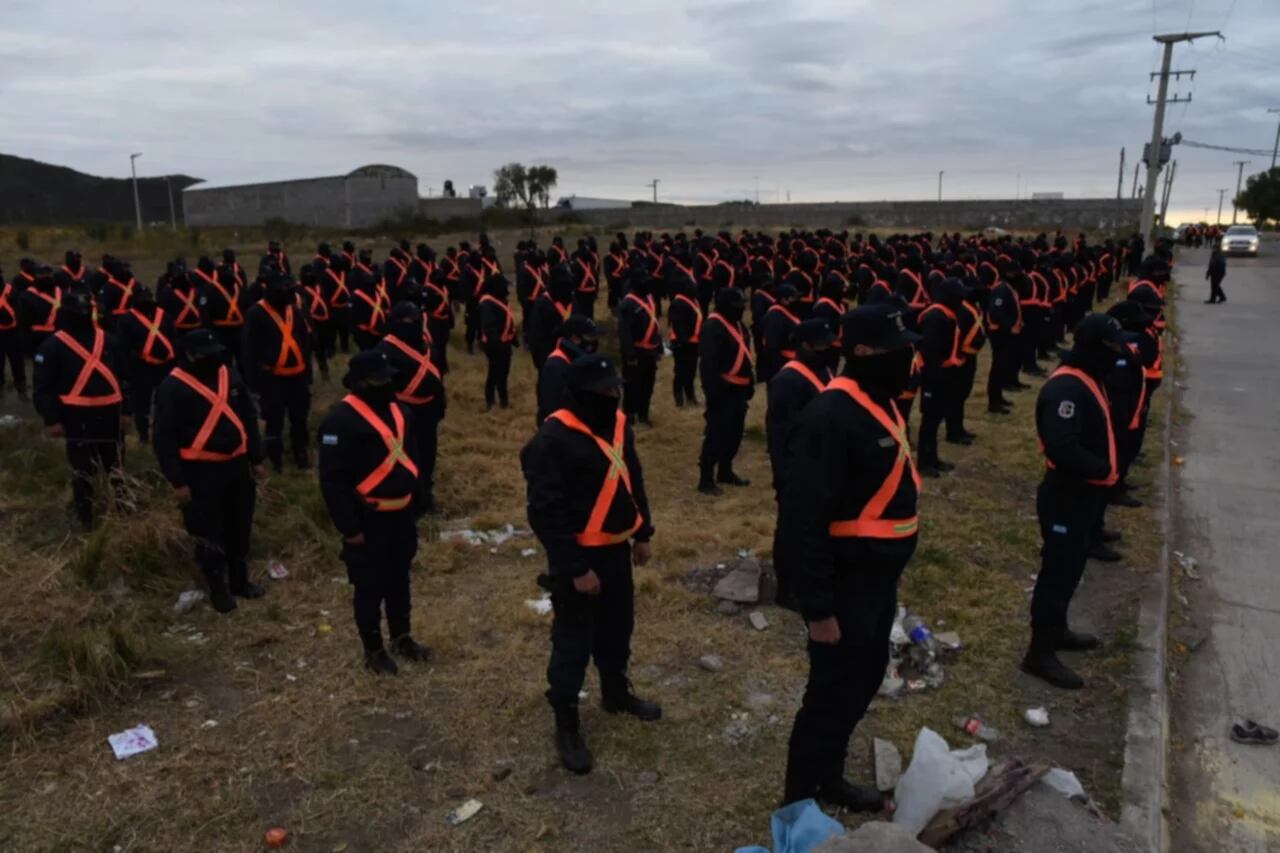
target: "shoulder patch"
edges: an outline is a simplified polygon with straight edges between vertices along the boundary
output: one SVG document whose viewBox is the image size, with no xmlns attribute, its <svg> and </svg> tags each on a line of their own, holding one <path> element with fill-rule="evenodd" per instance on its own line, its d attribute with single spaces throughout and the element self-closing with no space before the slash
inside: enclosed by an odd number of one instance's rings
<svg viewBox="0 0 1280 853">
<path fill-rule="evenodd" d="M 897 441 L 891 436 L 886 436 L 878 439 L 878 445 L 883 448 L 889 448 L 897 446 Z"/>
<path fill-rule="evenodd" d="M 997 297 L 994 301 L 995 306 L 1002 306 L 1003 304 L 1003 299 L 999 297 Z"/>
<path fill-rule="evenodd" d="M 206 296 L 202 296 L 199 301 L 199 304 L 203 305 L 207 305 L 208 303 L 208 299 Z"/>
<path fill-rule="evenodd" d="M 335 434 L 322 434 L 321 439 L 322 444 L 328 446 L 337 446 L 339 442 L 339 437 Z"/>
<path fill-rule="evenodd" d="M 45 359 L 43 354 L 37 353 L 34 357 L 34 362 L 39 363 L 43 363 Z"/>
<path fill-rule="evenodd" d="M 1057 412 L 1060 418 L 1065 419 L 1071 419 L 1075 414 L 1076 410 L 1075 403 L 1069 400 L 1064 400 L 1060 402 Z"/>
</svg>

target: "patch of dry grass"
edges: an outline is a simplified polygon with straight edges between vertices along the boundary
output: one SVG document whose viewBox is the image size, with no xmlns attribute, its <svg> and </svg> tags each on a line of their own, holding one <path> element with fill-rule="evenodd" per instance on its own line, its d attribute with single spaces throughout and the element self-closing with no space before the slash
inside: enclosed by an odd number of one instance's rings
<svg viewBox="0 0 1280 853">
<path fill-rule="evenodd" d="M 519 556 L 534 541 L 517 539 L 495 549 L 433 540 L 437 522 L 426 522 L 415 574 L 414 631 L 438 653 L 428 667 L 405 666 L 400 678 L 375 680 L 361 670 L 344 571 L 312 477 L 291 473 L 271 479 L 262 491 L 255 531 L 254 570 L 278 556 L 292 575 L 227 618 L 202 607 L 176 618 L 170 609 L 178 591 L 195 583 L 188 548 L 148 450 L 129 448 L 138 509 L 88 540 L 70 534 L 66 474 L 59 447 L 28 428 L 0 431 L 0 570 L 7 596 L 0 606 L 0 690 L 6 758 L 0 769 L 0 845 L 7 849 L 257 849 L 268 826 L 287 826 L 302 850 L 522 850 L 723 849 L 763 839 L 779 796 L 788 732 L 804 681 L 803 625 L 792 614 L 769 607 L 770 630 L 761 633 L 680 582 L 692 567 L 725 560 L 740 548 L 769 552 L 774 508 L 762 434 L 764 395 L 753 402 L 739 470 L 755 484 L 714 501 L 694 492 L 701 412 L 673 408 L 665 363 L 654 405 L 655 430 L 638 433 L 657 526 L 654 565 L 637 571 L 638 616 L 631 674 L 639 692 L 664 703 L 664 721 L 649 727 L 600 713 L 595 676 L 588 678 L 585 725 L 598 770 L 582 780 L 557 769 L 543 692 L 548 620 L 526 609 L 542 559 Z M 992 751 L 1055 761 L 1073 769 L 1114 810 L 1119 777 L 1127 655 L 1140 572 L 1154 569 L 1155 530 L 1149 510 L 1114 517 L 1129 538 L 1129 560 L 1119 568 L 1090 566 L 1076 618 L 1122 639 L 1105 655 L 1080 661 L 1091 688 L 1076 694 L 1053 693 L 1016 673 L 1026 633 L 1027 593 L 1039 545 L 1031 497 L 1041 469 L 1029 424 L 1034 392 L 1026 392 L 1012 417 L 996 421 L 975 397 L 969 416 L 980 443 L 948 451 L 958 473 L 925 486 L 921 548 L 905 576 L 902 599 L 932 622 L 958 631 L 966 644 L 940 691 L 879 702 L 856 734 L 849 773 L 866 776 L 871 736 L 891 737 L 906 754 L 921 724 L 962 742 L 949 721 L 954 714 L 980 712 L 1004 733 Z M 468 516 L 476 527 L 524 523 L 523 484 L 516 455 L 533 428 L 533 371 L 525 353 L 516 354 L 511 412 L 482 412 L 483 360 L 455 350 L 448 418 L 442 428 L 438 498 L 448 517 Z M 105 736 L 140 721 L 156 728 L 160 749 L 118 764 Z M 470 796 L 486 803 L 480 816 L 459 828 L 446 827 L 443 815 Z M 1019 721 L 1023 708 L 1047 703 L 1055 720 L 1049 731 L 1029 731 Z M 710 651 L 724 658 L 724 672 L 704 673 L 697 659 Z M 317 414 L 340 393 L 336 383 L 317 387 Z M 520 234 L 494 234 L 505 257 Z M 750 709 L 748 694 L 773 697 Z"/>
</svg>

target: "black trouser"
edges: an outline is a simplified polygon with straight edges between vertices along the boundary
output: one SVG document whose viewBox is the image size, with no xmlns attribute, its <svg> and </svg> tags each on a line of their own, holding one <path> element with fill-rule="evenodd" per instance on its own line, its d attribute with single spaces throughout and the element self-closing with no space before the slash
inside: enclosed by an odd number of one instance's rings
<svg viewBox="0 0 1280 853">
<path fill-rule="evenodd" d="M 967 432 L 964 426 L 965 404 L 972 392 L 975 383 L 977 370 L 977 354 L 967 357 L 965 364 L 955 369 L 955 384 L 947 402 L 947 412 L 945 417 L 947 437 L 952 439 L 959 438 Z"/>
<path fill-rule="evenodd" d="M 915 400 L 915 396 L 907 398 L 899 397 L 895 399 L 895 403 L 903 419 L 904 424 L 907 425 L 908 433 L 910 432 L 909 427 L 910 420 Z"/>
<path fill-rule="evenodd" d="M 20 334 L 16 329 L 0 331 L 0 389 L 5 388 L 5 366 L 7 362 L 13 377 L 13 385 L 19 392 L 25 392 L 27 388 L 27 381 L 24 356 Z"/>
<path fill-rule="evenodd" d="M 235 366 L 243 375 L 244 371 L 243 358 L 243 325 L 236 325 L 232 326 L 212 326 L 211 328 L 216 338 L 226 351 L 223 356 L 228 366 Z M 175 335 L 174 342 L 176 345 L 186 333 L 179 330 Z"/>
<path fill-rule="evenodd" d="M 622 371 L 624 382 L 623 411 L 631 419 L 649 419 L 651 401 L 656 381 L 657 359 L 643 354 L 638 354 L 634 362 L 624 362 Z"/>
<path fill-rule="evenodd" d="M 416 441 L 415 455 L 413 459 L 419 473 L 419 487 L 423 496 L 429 498 L 433 496 L 434 472 L 436 464 L 438 444 L 439 409 L 436 403 L 412 408 L 412 425 Z"/>
<path fill-rule="evenodd" d="M 696 344 L 686 343 L 684 344 L 673 344 L 672 351 L 674 360 L 673 371 L 673 393 L 677 405 L 683 405 L 684 401 L 696 402 L 695 381 L 697 373 L 698 359 L 698 350 Z"/>
<path fill-rule="evenodd" d="M 195 558 L 211 589 L 228 588 L 233 592 L 242 590 L 248 581 L 248 558 L 252 525 L 256 502 L 256 490 L 247 456 L 225 462 L 183 462 L 183 469 L 192 499 L 181 510 L 185 528 L 195 541 Z"/>
<path fill-rule="evenodd" d="M 1018 339 L 1009 331 L 995 331 L 989 337 L 992 355 L 986 388 L 989 407 L 998 407 L 1004 400 L 1003 391 L 1018 384 Z"/>
<path fill-rule="evenodd" d="M 483 346 L 488 365 L 485 382 L 484 393 L 486 404 L 491 407 L 496 399 L 505 408 L 509 403 L 508 380 L 512 359 L 512 345 L 508 343 L 490 343 Z"/>
<path fill-rule="evenodd" d="M 336 345 L 327 352 L 330 357 L 335 355 L 338 347 L 343 354 L 350 352 L 351 312 L 351 307 L 333 308 L 330 322 L 332 338 L 336 340 Z"/>
<path fill-rule="evenodd" d="M 406 509 L 392 512 L 367 511 L 362 518 L 362 533 L 366 541 L 361 546 L 343 542 L 341 556 L 347 568 L 349 582 L 353 585 L 353 607 L 356 626 L 366 652 L 383 648 L 381 625 L 384 607 L 390 638 L 410 635 L 411 594 L 410 589 L 410 569 L 419 544 L 413 510 Z"/>
<path fill-rule="evenodd" d="M 1096 298 L 1099 303 L 1104 302 L 1108 299 L 1113 281 L 1113 276 L 1110 272 L 1099 276 L 1097 280 L 1096 291 Z"/>
<path fill-rule="evenodd" d="M 314 349 L 318 362 L 323 357 L 327 367 L 327 360 L 336 355 L 337 323 L 332 319 L 315 322 L 315 344 Z"/>
<path fill-rule="evenodd" d="M 1057 342 L 1057 336 L 1053 310 L 1049 309 L 1045 312 L 1040 328 L 1040 333 L 1037 341 L 1038 355 L 1041 359 L 1051 358 Z"/>
<path fill-rule="evenodd" d="M 706 409 L 704 415 L 706 423 L 699 463 L 702 480 L 709 480 L 717 467 L 719 476 L 723 477 L 733 472 L 733 462 L 741 444 L 749 402 L 745 390 L 722 390 L 706 396 Z"/>
<path fill-rule="evenodd" d="M 595 292 L 576 291 L 574 295 L 574 313 L 580 314 L 589 318 L 594 319 L 594 311 L 597 295 Z"/>
<path fill-rule="evenodd" d="M 325 334 L 333 334 L 327 330 L 332 328 L 331 321 L 327 321 L 323 324 L 317 324 L 313 331 L 311 351 L 315 361 L 315 366 L 323 379 L 329 379 L 329 359 L 331 355 L 330 349 L 326 347 Z"/>
<path fill-rule="evenodd" d="M 354 340 L 359 351 L 362 352 L 375 348 L 382 338 L 374 333 L 357 328 L 352 330 L 351 335 Z"/>
<path fill-rule="evenodd" d="M 592 596 L 577 592 L 569 576 L 552 577 L 553 620 L 551 630 L 552 649 L 547 669 L 548 689 L 545 696 L 556 710 L 576 709 L 589 661 L 593 658 L 600 677 L 602 695 L 606 699 L 622 696 L 627 690 L 626 674 L 630 655 L 630 644 L 634 626 L 634 590 L 631 563 L 631 545 L 625 543 L 588 549 L 589 567 L 600 579 L 600 593 Z"/>
<path fill-rule="evenodd" d="M 283 470 L 284 446 L 283 433 L 287 414 L 290 428 L 290 444 L 294 461 L 299 467 L 305 467 L 308 463 L 309 430 L 308 421 L 311 398 L 309 381 L 304 374 L 296 377 L 263 376 L 260 391 L 262 416 L 264 423 L 264 444 L 267 455 L 276 471 Z"/>
<path fill-rule="evenodd" d="M 917 445 L 921 464 L 931 464 L 938 461 L 937 438 L 938 430 L 948 412 L 949 396 L 953 378 L 947 375 L 955 370 L 950 368 L 942 370 L 939 378 L 923 381 L 920 392 L 921 420 Z"/>
<path fill-rule="evenodd" d="M 1037 357 L 1040 351 L 1041 341 L 1044 334 L 1043 328 L 1046 321 L 1046 313 L 1038 307 L 1024 309 L 1024 327 L 1018 338 L 1018 349 L 1020 357 L 1021 369 L 1025 371 L 1033 371 L 1039 368 Z"/>
<path fill-rule="evenodd" d="M 776 467 L 773 474 L 777 510 L 772 549 L 773 564 L 776 581 L 776 604 L 786 605 L 794 596 L 792 583 L 794 575 L 789 560 L 793 547 L 793 536 L 789 534 L 790 523 L 782 516 L 782 503 L 780 497 L 784 489 L 783 479 Z"/>
<path fill-rule="evenodd" d="M 1221 285 L 1224 277 L 1220 276 L 1212 276 L 1210 279 L 1211 290 L 1210 301 L 1215 302 L 1226 301 L 1226 297 Z"/>
<path fill-rule="evenodd" d="M 899 559 L 886 559 L 869 548 L 856 565 L 837 565 L 833 578 L 833 610 L 842 636 L 836 645 L 808 642 L 810 669 L 803 700 L 790 736 L 784 801 L 789 803 L 815 796 L 820 785 L 842 780 L 850 737 L 882 683 L 889 658 L 889 638 L 897 606 L 897 585 L 905 563 Z"/>
<path fill-rule="evenodd" d="M 91 528 L 94 516 L 93 508 L 94 478 L 101 473 L 105 473 L 118 495 L 123 485 L 121 466 L 121 410 L 119 405 L 98 407 L 65 407 L 66 416 L 63 424 L 66 434 L 66 453 L 72 472 L 73 505 L 77 516 L 85 530 Z"/>
<path fill-rule="evenodd" d="M 473 299 L 468 299 L 465 304 L 464 314 L 465 336 L 465 341 L 468 353 L 473 353 L 475 343 L 479 337 L 479 310 L 477 301 Z"/>
<path fill-rule="evenodd" d="M 157 366 L 146 364 L 137 364 L 131 376 L 126 394 L 128 407 L 142 442 L 149 441 L 151 416 L 156 388 L 170 372 L 172 365 Z"/>
<path fill-rule="evenodd" d="M 1042 538 L 1041 563 L 1031 602 L 1031 618 L 1034 644 L 1040 641 L 1047 652 L 1056 648 L 1056 640 L 1068 626 L 1068 607 L 1085 569 L 1092 535 L 1100 520 L 1100 507 L 1105 497 L 1105 489 L 1061 476 L 1048 471 L 1038 489 L 1036 505 Z"/>
<path fill-rule="evenodd" d="M 449 320 L 428 320 L 428 327 L 432 337 L 432 355 L 435 365 L 443 375 L 449 371 L 448 361 L 448 344 L 452 328 Z"/>
</svg>

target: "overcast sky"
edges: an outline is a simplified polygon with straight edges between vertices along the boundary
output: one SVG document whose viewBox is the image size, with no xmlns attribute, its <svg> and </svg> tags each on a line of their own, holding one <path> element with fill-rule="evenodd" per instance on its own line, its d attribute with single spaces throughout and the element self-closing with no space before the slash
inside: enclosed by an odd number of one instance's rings
<svg viewBox="0 0 1280 853">
<path fill-rule="evenodd" d="M 451 178 L 457 187 L 492 183 L 492 169 L 510 160 L 555 165 L 561 177 L 557 193 L 645 199 L 656 176 L 662 200 L 700 202 L 755 196 L 766 202 L 935 197 L 940 169 L 946 198 L 1010 197 L 1035 191 L 1062 191 L 1071 196 L 1115 195 L 1119 148 L 1128 147 L 1125 194 L 1151 122 L 1149 71 L 1159 69 L 1152 33 L 1223 29 L 1228 39 L 1176 46 L 1174 67 L 1199 70 L 1172 88 L 1195 99 L 1170 108 L 1166 128 L 1198 142 L 1271 149 L 1280 97 L 1280 0 L 652 0 L 627 3 L 574 0 L 368 0 L 358 3 L 240 0 L 6 0 L 0 40 L 0 150 L 103 175 L 128 175 L 128 153 L 141 150 L 140 174 L 188 173 L 221 183 L 343 173 L 366 163 L 387 162 L 416 173 L 424 196 Z M 1181 148 L 1170 219 L 1216 213 L 1218 187 L 1235 187 L 1235 154 Z M 1243 155 L 1261 169 L 1270 158 Z"/>
</svg>

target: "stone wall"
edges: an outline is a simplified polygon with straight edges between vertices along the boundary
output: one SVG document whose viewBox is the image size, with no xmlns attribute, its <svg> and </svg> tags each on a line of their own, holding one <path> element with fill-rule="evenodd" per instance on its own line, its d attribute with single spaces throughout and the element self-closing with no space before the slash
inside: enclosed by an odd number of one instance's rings
<svg viewBox="0 0 1280 853">
<path fill-rule="evenodd" d="M 273 219 L 317 227 L 367 227 L 415 208 L 418 201 L 417 178 L 400 170 L 377 171 L 376 167 L 358 170 L 351 175 L 260 184 L 202 189 L 197 185 L 183 192 L 185 219 L 187 226 L 260 226 Z"/>
</svg>

